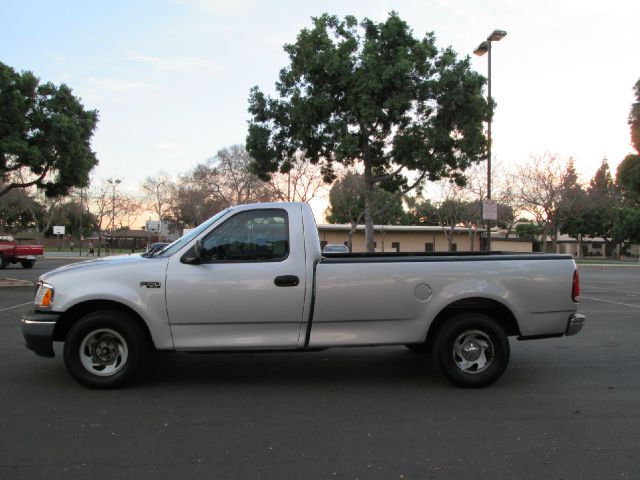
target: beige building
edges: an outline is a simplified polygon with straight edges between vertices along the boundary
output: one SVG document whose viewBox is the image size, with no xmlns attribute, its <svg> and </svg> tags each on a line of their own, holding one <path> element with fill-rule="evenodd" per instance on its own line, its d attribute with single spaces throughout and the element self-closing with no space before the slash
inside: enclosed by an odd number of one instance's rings
<svg viewBox="0 0 640 480">
<path fill-rule="evenodd" d="M 449 243 L 443 228 L 438 226 L 384 226 L 376 225 L 374 229 L 375 252 L 444 252 L 449 251 Z M 473 230 L 457 227 L 453 233 L 451 251 L 481 251 L 481 235 L 485 230 Z M 318 229 L 322 248 L 327 244 L 341 244 L 348 245 L 350 225 L 338 224 L 319 224 Z M 502 238 L 492 236 L 492 250 L 497 251 L 532 252 L 532 241 Z M 365 241 L 364 226 L 359 225 L 352 237 L 352 252 L 365 252 Z"/>
</svg>

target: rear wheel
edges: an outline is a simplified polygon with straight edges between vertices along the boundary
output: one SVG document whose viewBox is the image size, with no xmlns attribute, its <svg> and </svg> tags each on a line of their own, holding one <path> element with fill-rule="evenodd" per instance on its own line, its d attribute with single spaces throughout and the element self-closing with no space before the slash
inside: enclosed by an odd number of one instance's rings
<svg viewBox="0 0 640 480">
<path fill-rule="evenodd" d="M 445 377 L 455 385 L 463 387 L 482 387 L 492 384 L 502 375 L 509 361 L 510 351 L 508 338 L 499 323 L 487 315 L 476 313 L 464 313 L 451 318 L 442 327 L 438 332 L 435 344 L 434 353 L 436 364 Z"/>
<path fill-rule="evenodd" d="M 33 268 L 35 264 L 35 260 L 33 259 L 29 259 L 27 260 L 21 260 L 20 262 L 23 268 L 28 269 Z"/>
<path fill-rule="evenodd" d="M 141 373 L 148 350 L 148 341 L 141 327 L 128 315 L 122 312 L 105 310 L 91 313 L 83 317 L 74 324 L 67 336 L 64 346 L 64 359 L 68 370 L 79 383 L 92 388 L 116 388 L 133 382 Z"/>
<path fill-rule="evenodd" d="M 0 269 L 5 269 L 7 266 L 7 262 L 4 256 L 5 255 L 0 254 Z"/>
</svg>

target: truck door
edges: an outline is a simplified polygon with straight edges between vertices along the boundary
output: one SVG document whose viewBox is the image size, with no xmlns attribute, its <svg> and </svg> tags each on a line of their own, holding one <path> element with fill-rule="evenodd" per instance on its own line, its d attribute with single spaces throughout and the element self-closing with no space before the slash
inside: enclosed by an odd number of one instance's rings
<svg viewBox="0 0 640 480">
<path fill-rule="evenodd" d="M 203 263 L 197 265 L 181 263 L 181 254 L 173 255 L 169 262 L 166 280 L 166 296 L 169 319 L 176 349 L 200 349 L 297 348 L 300 335 L 306 285 L 304 238 L 300 218 L 290 222 L 287 209 L 264 208 L 237 212 L 202 238 Z"/>
</svg>

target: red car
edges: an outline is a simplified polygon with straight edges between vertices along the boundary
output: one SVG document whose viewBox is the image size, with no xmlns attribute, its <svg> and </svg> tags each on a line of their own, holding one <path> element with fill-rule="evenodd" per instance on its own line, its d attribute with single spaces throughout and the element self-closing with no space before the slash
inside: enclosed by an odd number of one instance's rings
<svg viewBox="0 0 640 480">
<path fill-rule="evenodd" d="M 32 268 L 35 264 L 37 256 L 41 256 L 44 254 L 42 245 L 17 245 L 15 239 L 12 235 L 0 235 L 0 269 L 4 269 L 10 264 L 20 263 L 23 268 Z"/>
</svg>

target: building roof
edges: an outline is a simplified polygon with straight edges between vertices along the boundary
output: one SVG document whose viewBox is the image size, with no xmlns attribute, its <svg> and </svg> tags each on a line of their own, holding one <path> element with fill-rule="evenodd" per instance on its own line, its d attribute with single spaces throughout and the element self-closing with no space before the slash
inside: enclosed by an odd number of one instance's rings
<svg viewBox="0 0 640 480">
<path fill-rule="evenodd" d="M 397 232 L 442 232 L 444 227 L 438 226 L 417 226 L 395 225 L 374 225 L 374 231 Z M 348 232 L 353 228 L 348 224 L 318 224 L 317 227 L 319 231 L 344 231 Z M 464 227 L 455 227 L 453 232 L 462 233 L 467 233 L 471 229 Z M 359 225 L 355 228 L 357 232 L 362 232 L 366 229 L 364 225 Z M 484 232 L 485 228 L 476 228 L 475 231 L 480 232 Z"/>
</svg>

